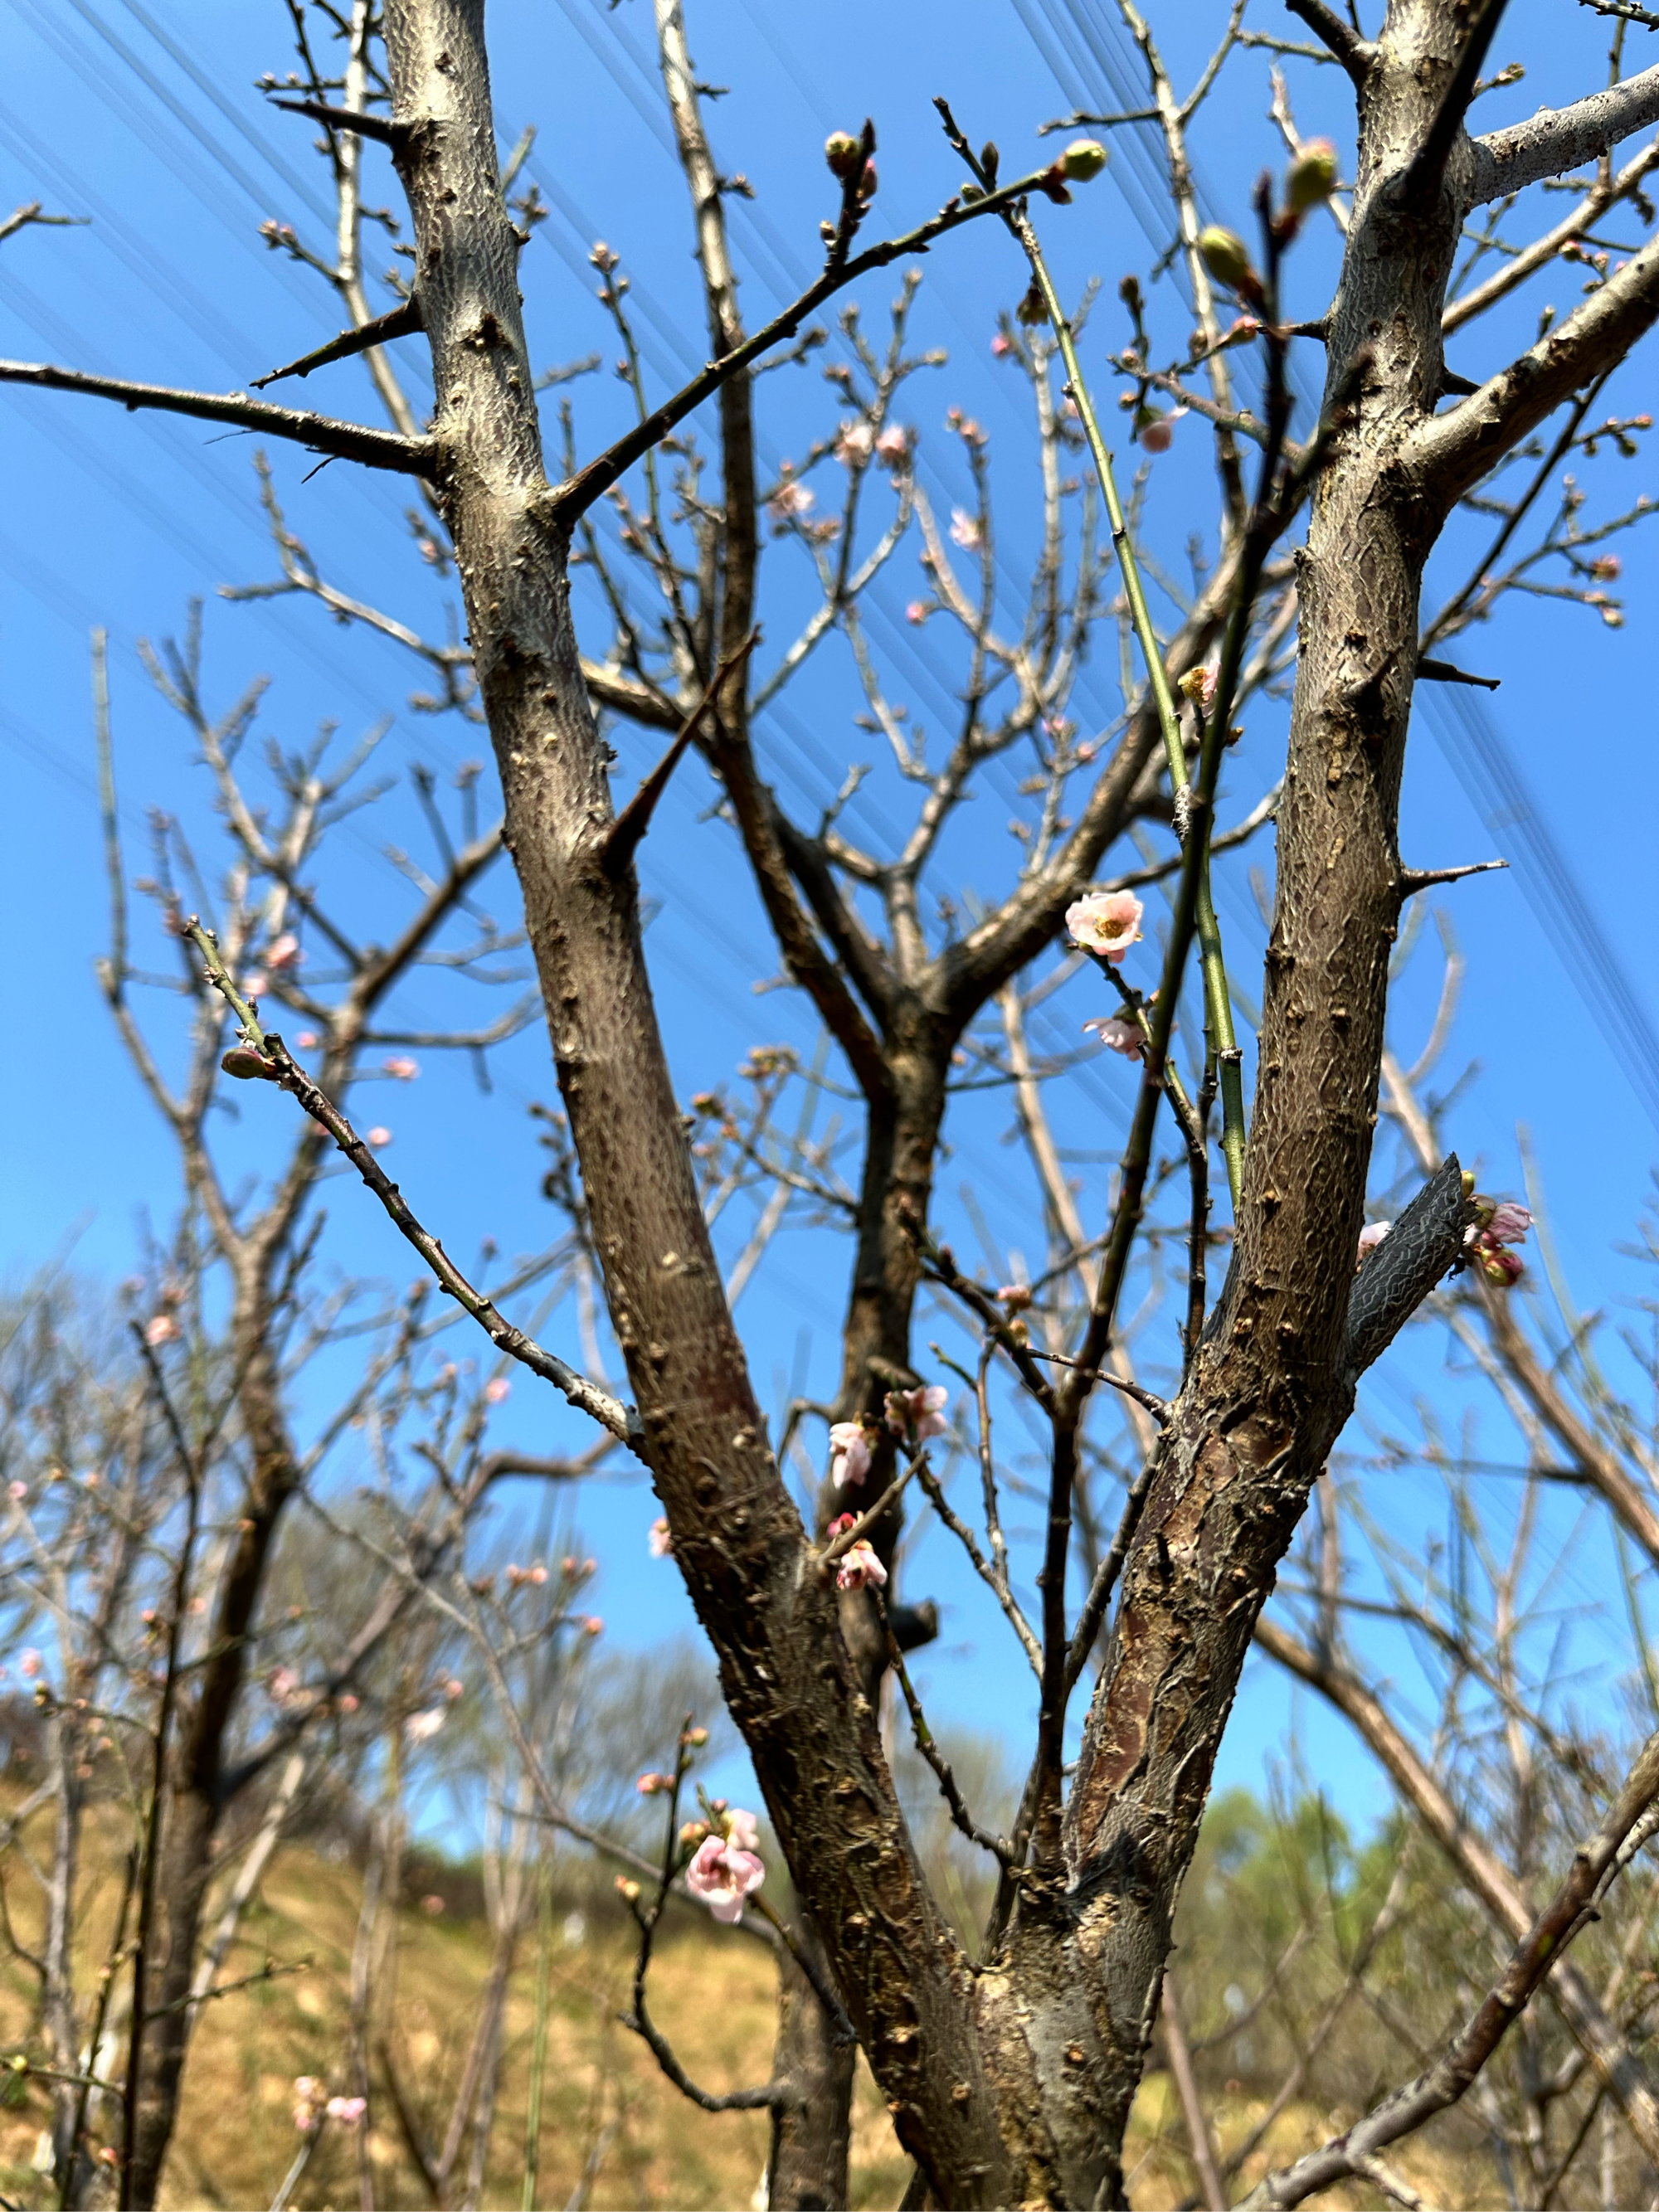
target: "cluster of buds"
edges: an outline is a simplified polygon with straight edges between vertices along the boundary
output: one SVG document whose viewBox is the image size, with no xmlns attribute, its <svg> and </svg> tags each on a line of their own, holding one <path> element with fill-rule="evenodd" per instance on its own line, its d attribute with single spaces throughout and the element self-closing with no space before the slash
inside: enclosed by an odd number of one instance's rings
<svg viewBox="0 0 1659 2212">
<path fill-rule="evenodd" d="M 317 2077 L 302 2075 L 295 2079 L 293 2118 L 297 2131 L 303 2135 L 312 2133 L 323 2118 L 351 2125 L 362 2120 L 367 2111 L 366 2099 L 360 2097 L 328 2096 L 325 2085 Z"/>
<path fill-rule="evenodd" d="M 1510 1246 L 1524 1242 L 1533 1218 L 1528 1209 L 1511 1201 L 1498 1201 L 1478 1193 L 1471 1193 L 1476 1218 L 1465 1232 L 1465 1242 L 1486 1279 L 1498 1287 L 1510 1288 L 1524 1271 L 1524 1262 Z"/>
</svg>

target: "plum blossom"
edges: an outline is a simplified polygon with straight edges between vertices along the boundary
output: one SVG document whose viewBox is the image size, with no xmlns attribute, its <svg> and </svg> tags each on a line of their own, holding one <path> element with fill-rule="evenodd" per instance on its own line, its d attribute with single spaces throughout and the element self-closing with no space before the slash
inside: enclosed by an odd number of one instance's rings
<svg viewBox="0 0 1659 2212">
<path fill-rule="evenodd" d="M 429 1741 L 441 1729 L 447 1717 L 446 1706 L 438 1705 L 411 1716 L 405 1724 L 405 1739 L 411 1747 Z"/>
<path fill-rule="evenodd" d="M 1366 1224 L 1359 1234 L 1358 1249 L 1359 1260 L 1363 1261 L 1381 1243 L 1389 1232 L 1392 1224 L 1387 1219 Z"/>
<path fill-rule="evenodd" d="M 362 2096 L 345 2097 L 337 2096 L 329 2100 L 325 2109 L 328 2117 L 341 2124 L 354 2124 L 362 2120 L 367 2110 L 367 2100 Z M 429 1907 L 433 1900 L 428 1899 L 423 1903 Z"/>
<path fill-rule="evenodd" d="M 301 964 L 303 956 L 297 936 L 292 932 L 283 932 L 271 943 L 264 956 L 267 969 L 280 969 Z"/>
<path fill-rule="evenodd" d="M 1139 1024 L 1121 1016 L 1109 1016 L 1086 1020 L 1082 1026 L 1085 1033 L 1094 1033 L 1107 1048 L 1133 1060 L 1142 1058 L 1144 1039 Z"/>
<path fill-rule="evenodd" d="M 300 1049 L 309 1050 L 315 1048 L 320 1041 L 319 1032 L 307 1029 L 295 1033 L 295 1043 Z"/>
<path fill-rule="evenodd" d="M 1508 1249 L 1499 1246 L 1486 1248 L 1483 1245 L 1479 1253 L 1479 1264 L 1486 1279 L 1499 1287 L 1510 1288 L 1524 1271 L 1524 1263 L 1519 1255 Z"/>
<path fill-rule="evenodd" d="M 407 1082 L 416 1080 L 421 1073 L 419 1064 L 414 1058 L 405 1055 L 392 1055 L 382 1062 L 382 1073 L 396 1080 Z"/>
<path fill-rule="evenodd" d="M 860 1483 L 869 1471 L 872 1457 L 869 1440 L 861 1420 L 836 1423 L 829 1430 L 832 1454 L 830 1473 L 835 1486 L 842 1488 L 848 1483 Z"/>
<path fill-rule="evenodd" d="M 44 1663 L 39 1650 L 27 1647 L 21 1655 L 19 1663 L 21 1672 L 26 1678 L 33 1679 L 40 1674 Z"/>
<path fill-rule="evenodd" d="M 1152 409 L 1142 410 L 1138 419 L 1138 441 L 1146 451 L 1156 454 L 1167 452 L 1173 442 L 1174 425 L 1191 410 L 1182 405 L 1165 414 Z"/>
<path fill-rule="evenodd" d="M 1528 1230 L 1532 1226 L 1533 1216 L 1528 1208 L 1514 1202 L 1504 1201 L 1498 1205 L 1485 1229 L 1482 1241 L 1498 1246 L 1517 1243 L 1525 1241 Z"/>
<path fill-rule="evenodd" d="M 752 1854 L 757 1850 L 758 1840 L 757 1816 L 750 1811 L 733 1806 L 723 1814 L 727 1846 Z"/>
<path fill-rule="evenodd" d="M 917 600 L 908 603 L 905 611 L 906 622 L 918 627 L 926 621 L 930 611 L 927 603 L 921 600 Z"/>
<path fill-rule="evenodd" d="M 870 1583 L 880 1588 L 888 1581 L 887 1571 L 867 1540 L 860 1540 L 843 1554 L 837 1565 L 836 1584 L 842 1589 L 859 1589 Z"/>
<path fill-rule="evenodd" d="M 910 432 L 901 426 L 892 425 L 884 429 L 875 440 L 873 450 L 877 457 L 891 468 L 901 468 L 908 462 L 910 452 Z"/>
<path fill-rule="evenodd" d="M 834 451 L 836 459 L 848 469 L 868 463 L 874 448 L 875 434 L 868 422 L 854 420 L 841 423 Z"/>
<path fill-rule="evenodd" d="M 366 1140 L 371 1147 L 377 1150 L 386 1148 L 392 1140 L 392 1132 L 383 1125 L 375 1125 L 366 1133 Z"/>
<path fill-rule="evenodd" d="M 750 1850 L 732 1845 L 720 1837 L 708 1835 L 698 1847 L 685 1873 L 687 1890 L 707 1904 L 714 1917 L 727 1924 L 737 1924 L 742 1918 L 744 1900 L 763 1884 L 765 1870 L 762 1860 Z"/>
<path fill-rule="evenodd" d="M 489 1379 L 484 1385 L 483 1395 L 487 1401 L 492 1404 L 503 1403 L 511 1393 L 511 1382 L 504 1376 L 496 1376 Z"/>
<path fill-rule="evenodd" d="M 782 534 L 794 520 L 804 518 L 811 513 L 816 503 L 815 495 L 807 486 L 796 482 L 789 481 L 781 484 L 767 502 L 768 512 L 778 534 Z"/>
<path fill-rule="evenodd" d="M 958 507 L 953 508 L 948 533 L 953 543 L 964 550 L 977 550 L 983 545 L 984 531 L 981 519 Z"/>
<path fill-rule="evenodd" d="M 302 2134 L 309 2133 L 316 2124 L 324 2085 L 315 2077 L 303 2075 L 295 2078 L 294 2084 L 295 2100 L 293 2108 L 293 2119 L 296 2130 Z"/>
<path fill-rule="evenodd" d="M 21 1503 L 27 1498 L 27 1485 L 20 1480 L 12 1482 L 9 1485 L 7 1493 L 11 1501 L 15 1503 Z"/>
<path fill-rule="evenodd" d="M 1067 932 L 1079 947 L 1102 954 L 1115 965 L 1120 963 L 1131 945 L 1141 939 L 1142 902 L 1127 891 L 1091 893 L 1069 906 L 1065 917 Z"/>
<path fill-rule="evenodd" d="M 648 1534 L 647 1542 L 650 1556 L 654 1559 L 662 1559 L 672 1555 L 672 1544 L 670 1526 L 665 1517 L 659 1516 L 653 1523 Z"/>
<path fill-rule="evenodd" d="M 885 1413 L 889 1427 L 898 1436 L 908 1436 L 917 1445 L 945 1432 L 948 1425 L 943 1412 L 949 1395 L 942 1385 L 923 1385 L 906 1392 L 889 1392 L 885 1399 Z"/>
<path fill-rule="evenodd" d="M 169 1314 L 161 1314 L 155 1316 L 147 1325 L 144 1332 L 146 1343 L 154 1348 L 178 1339 L 179 1333 L 177 1322 Z"/>
<path fill-rule="evenodd" d="M 1006 334 L 1000 332 L 990 340 L 990 350 L 994 357 L 1000 359 L 1006 357 L 1013 351 L 1013 343 Z"/>
</svg>

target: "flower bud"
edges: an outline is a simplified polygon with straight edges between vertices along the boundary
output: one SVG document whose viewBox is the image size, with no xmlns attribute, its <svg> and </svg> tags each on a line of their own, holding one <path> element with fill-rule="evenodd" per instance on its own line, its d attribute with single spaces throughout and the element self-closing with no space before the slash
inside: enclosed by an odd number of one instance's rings
<svg viewBox="0 0 1659 2212">
<path fill-rule="evenodd" d="M 691 1728 L 684 1733 L 682 1741 L 688 1748 L 701 1748 L 707 1745 L 709 1739 L 708 1730 L 705 1728 L 700 1726 Z"/>
<path fill-rule="evenodd" d="M 238 1079 L 260 1079 L 280 1080 L 276 1072 L 257 1050 L 246 1046 L 234 1046 L 227 1050 L 222 1058 L 221 1066 L 223 1072 Z"/>
<path fill-rule="evenodd" d="M 863 157 L 860 142 L 846 131 L 835 131 L 826 139 L 824 149 L 825 158 L 831 173 L 843 183 L 856 173 Z"/>
<path fill-rule="evenodd" d="M 872 199 L 878 191 L 878 180 L 876 162 L 872 159 L 865 161 L 857 188 L 858 198 L 866 203 Z"/>
<path fill-rule="evenodd" d="M 627 1903 L 631 1905 L 636 1902 L 641 1894 L 640 1883 L 629 1878 L 619 1876 L 616 1880 L 615 1887 L 619 1896 Z"/>
<path fill-rule="evenodd" d="M 1286 204 L 1297 216 L 1328 198 L 1337 180 L 1337 156 L 1332 141 L 1321 137 L 1307 141 L 1289 169 L 1286 179 Z"/>
<path fill-rule="evenodd" d="M 1062 173 L 1068 181 L 1088 181 L 1097 176 L 1106 165 L 1108 157 L 1106 149 L 1096 141 L 1085 138 L 1074 141 L 1063 151 L 1059 165 Z"/>
<path fill-rule="evenodd" d="M 1209 225 L 1201 231 L 1197 242 L 1199 252 L 1212 276 L 1231 289 L 1238 289 L 1255 276 L 1248 250 L 1237 234 L 1220 226 Z"/>
</svg>

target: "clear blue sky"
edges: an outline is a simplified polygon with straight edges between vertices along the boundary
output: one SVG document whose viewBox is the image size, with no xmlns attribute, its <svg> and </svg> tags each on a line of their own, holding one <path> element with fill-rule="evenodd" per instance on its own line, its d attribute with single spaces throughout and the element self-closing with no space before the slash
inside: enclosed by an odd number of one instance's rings
<svg viewBox="0 0 1659 2212">
<path fill-rule="evenodd" d="M 0 894 L 7 907 L 4 1266 L 16 1281 L 58 1251 L 111 1281 L 131 1271 L 143 1212 L 165 1224 L 175 1192 L 172 1149 L 111 1035 L 90 972 L 105 927 L 89 731 L 87 632 L 108 625 L 129 872 L 141 869 L 145 809 L 164 806 L 209 850 L 213 817 L 182 732 L 142 675 L 136 644 L 180 630 L 188 599 L 206 596 L 207 675 L 218 702 L 269 673 L 269 726 L 292 745 L 327 719 L 351 734 L 391 711 L 390 772 L 486 754 L 480 732 L 407 710 L 421 677 L 397 651 L 295 602 L 227 606 L 216 588 L 275 574 L 245 438 L 88 401 L 2 389 L 9 491 L 0 541 Z M 326 196 L 306 123 L 270 113 L 252 86 L 289 62 L 281 9 L 157 0 L 2 0 L 10 64 L 0 97 L 0 199 L 93 218 L 85 229 L 29 229 L 0 246 L 0 351 L 161 381 L 229 389 L 332 333 L 339 319 L 320 285 L 258 240 L 268 215 L 318 232 Z M 884 222 L 915 221 L 958 182 L 928 101 L 943 91 L 971 134 L 999 139 L 1006 174 L 1121 42 L 1102 0 L 1004 0 L 687 1 L 699 73 L 732 89 L 711 112 L 719 158 L 757 188 L 733 227 L 751 321 L 813 262 L 826 130 L 878 119 Z M 651 70 L 647 0 L 500 1 L 491 12 L 498 121 L 504 143 L 538 124 L 538 168 L 559 197 L 523 264 L 537 365 L 614 349 L 585 258 L 601 235 L 625 257 L 653 389 L 666 390 L 702 357 L 688 214 Z M 1582 952 L 1510 876 L 1467 884 L 1446 901 L 1470 969 L 1448 1070 L 1474 1067 L 1451 1115 L 1454 1138 L 1491 1187 L 1519 1190 L 1516 1125 L 1530 1128 L 1580 1301 L 1613 1306 L 1639 1285 L 1616 1251 L 1645 1201 L 1655 1132 L 1608 1037 L 1580 1006 Z M 1653 1018 L 1650 742 L 1656 557 L 1639 532 L 1622 540 L 1625 629 L 1550 599 L 1518 601 L 1455 654 L 1503 678 L 1492 713 Z M 652 967 L 682 1094 L 723 1082 L 756 1041 L 814 1041 L 803 1006 L 752 988 L 776 969 L 734 848 L 687 775 L 646 850 Z M 493 1095 L 437 1065 L 386 1102 L 398 1175 L 453 1245 L 530 1249 L 544 1229 L 530 1103 L 554 1091 L 544 1033 L 536 1026 L 496 1057 Z M 1024 289 L 1005 239 L 987 228 L 929 258 L 916 327 L 951 359 L 909 390 L 935 483 L 963 488 L 945 407 L 959 404 L 988 425 L 1013 556 L 1029 543 L 1016 394 L 988 352 L 996 313 Z M 410 556 L 401 488 L 287 452 L 271 456 L 289 515 L 339 586 L 437 630 L 446 594 Z M 845 1255 L 787 1233 L 740 1313 L 764 1401 L 830 1389 Z M 922 1673 L 943 1717 L 1013 1728 L 1024 1685 L 937 1530 L 910 1566 L 910 1589 L 939 1594 L 947 1625 Z M 630 1479 L 592 1487 L 579 1509 L 611 1635 L 646 1643 L 690 1617 L 672 1570 L 645 1560 L 649 1490 Z M 1526 82 L 1482 103 L 1486 124 L 1563 101 L 1602 80 L 1606 28 L 1548 0 L 1514 0 L 1496 58 L 1528 64 Z M 1067 285 L 1103 277 L 1101 325 L 1115 330 L 1116 278 L 1150 264 L 1135 161 L 1126 149 L 1073 209 L 1042 216 Z M 1243 227 L 1255 171 L 1281 159 L 1261 53 L 1239 56 L 1196 152 L 1207 201 Z M 817 805 L 871 740 L 852 727 L 846 673 L 826 670 L 769 733 L 767 766 L 793 805 Z M 968 1185 L 1001 1237 L 1037 1243 L 1031 1186 L 991 1109 L 964 1114 L 939 1184 L 945 1219 L 959 1227 Z M 1484 857 L 1503 844 L 1421 726 L 1407 766 L 1403 849 L 1419 866 Z M 1171 567 L 1213 518 L 1204 441 L 1189 422 L 1152 478 L 1148 536 Z M 949 711 L 951 669 L 892 616 L 916 584 L 907 558 L 874 635 L 902 693 L 936 723 Z M 1291 1717 L 1284 1692 L 1252 1674 L 1223 1759 L 1223 1780 L 1257 1783 Z M 403 1280 L 406 1256 L 370 1205 L 342 1187 L 331 1203 L 336 1264 Z M 770 380 L 766 453 L 799 452 L 833 420 L 833 398 L 811 370 Z M 1091 1066 L 1065 1109 L 1069 1142 L 1113 1150 L 1127 1092 Z M 1188 81 L 1226 11 L 1218 0 L 1182 0 L 1153 11 L 1177 78 Z M 1303 1715 L 1313 1763 L 1356 1812 L 1382 1802 L 1339 1731 Z M 1239 811 L 1271 781 L 1286 710 L 1264 702 L 1231 774 Z M 360 912 L 379 896 L 376 842 L 419 835 L 405 789 L 345 834 L 365 869 Z M 1297 79 L 1297 121 L 1352 145 L 1346 84 L 1333 69 Z M 1483 373 L 1533 335 L 1532 301 L 1452 347 L 1456 367 Z M 1649 448 L 1584 472 L 1601 512 L 1659 490 Z M 501 1432 L 534 1449 L 577 1438 L 520 1379 Z M 584 449 L 621 424 L 626 396 L 606 375 L 574 386 Z M 768 642 L 780 646 L 809 601 L 802 568 L 769 563 Z M 1334 240 L 1319 228 L 1297 260 L 1295 311 L 1315 315 L 1328 295 Z M 1387 1424 L 1438 1360 L 1426 1346 L 1390 1362 L 1370 1396 Z M 362 369 L 349 363 L 311 380 L 312 404 L 375 420 Z M 1420 958 L 1399 995 L 1401 1049 L 1425 1034 L 1438 975 Z M 964 878 L 1006 882 L 1011 847 L 989 819 L 963 847 Z M 1222 916 L 1237 945 L 1261 942 L 1247 862 L 1224 883 Z M 1607 394 L 1626 413 L 1659 390 L 1651 347 Z M 1029 25 L 1069 40 L 1079 83 L 1059 84 Z M 1115 697 L 1106 652 L 1085 694 L 1103 717 Z M 655 742 L 617 733 L 628 787 Z M 1153 299 L 1165 342 L 1186 328 L 1166 289 Z M 1565 313 L 1578 277 L 1558 269 L 1548 295 Z M 891 276 L 860 295 L 878 328 Z M 1259 0 L 1251 20 L 1285 27 L 1274 0 Z M 1388 1509 L 1407 1525 L 1417 1507 L 1403 1487 Z M 438 987 L 422 982 L 412 1011 L 435 1012 Z"/>
</svg>

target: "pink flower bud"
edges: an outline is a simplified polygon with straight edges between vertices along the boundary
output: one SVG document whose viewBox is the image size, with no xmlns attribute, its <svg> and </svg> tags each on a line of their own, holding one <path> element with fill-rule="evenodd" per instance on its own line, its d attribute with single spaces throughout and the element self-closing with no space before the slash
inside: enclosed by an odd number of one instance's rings
<svg viewBox="0 0 1659 2212">
<path fill-rule="evenodd" d="M 487 1401 L 492 1404 L 499 1404 L 504 1402 L 511 1394 L 511 1382 L 504 1376 L 495 1376 L 489 1379 L 484 1386 L 483 1394 Z"/>
</svg>

